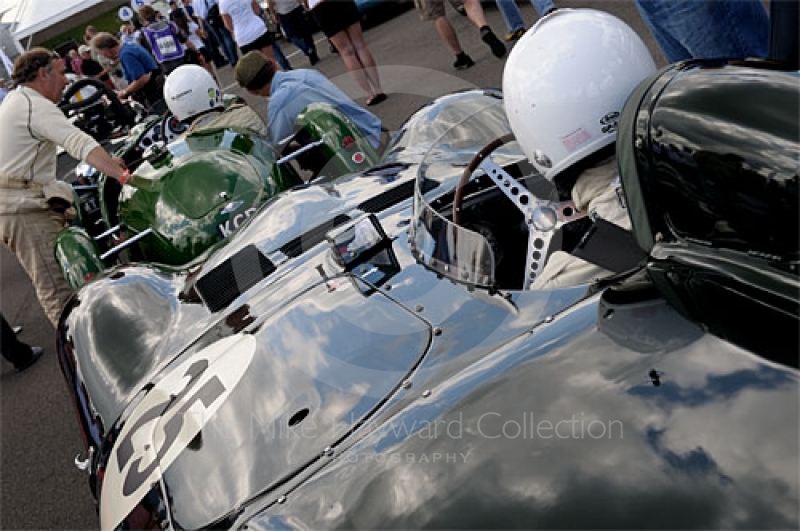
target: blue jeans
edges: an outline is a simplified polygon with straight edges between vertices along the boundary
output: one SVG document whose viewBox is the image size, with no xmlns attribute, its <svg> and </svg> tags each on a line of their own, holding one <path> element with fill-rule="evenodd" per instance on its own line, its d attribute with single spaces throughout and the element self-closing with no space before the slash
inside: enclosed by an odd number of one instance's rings
<svg viewBox="0 0 800 531">
<path fill-rule="evenodd" d="M 496 0 L 497 6 L 504 20 L 509 31 L 510 32 L 525 28 L 525 24 L 521 13 L 517 5 L 515 0 Z M 552 0 L 531 0 L 531 4 L 537 12 L 540 18 L 556 7 Z"/>
<path fill-rule="evenodd" d="M 238 49 L 236 44 L 230 31 L 223 27 L 214 27 L 209 24 L 205 24 L 206 29 L 210 32 L 213 32 L 214 36 L 221 47 L 224 55 L 231 66 L 235 66 L 238 60 Z"/>
<path fill-rule="evenodd" d="M 656 0 L 634 0 L 638 10 L 670 63 L 693 58 L 724 58 L 767 57 L 769 22 L 767 12 L 761 0 L 676 0 L 672 1 Z"/>
<path fill-rule="evenodd" d="M 525 28 L 525 24 L 521 13 L 514 0 L 496 0 L 497 6 L 504 20 L 509 32 L 513 32 Z"/>
<path fill-rule="evenodd" d="M 290 64 L 288 60 L 283 53 L 279 45 L 275 39 L 274 34 L 273 36 L 272 49 L 278 63 L 283 70 L 287 71 L 292 69 Z"/>
<path fill-rule="evenodd" d="M 530 0 L 532 5 L 537 12 L 537 13 L 541 18 L 552 10 L 556 8 L 555 3 L 551 0 Z"/>
<path fill-rule="evenodd" d="M 315 53 L 315 47 L 312 36 L 308 28 L 303 15 L 303 9 L 299 7 L 287 14 L 277 14 L 282 28 L 287 38 L 307 56 Z"/>
</svg>

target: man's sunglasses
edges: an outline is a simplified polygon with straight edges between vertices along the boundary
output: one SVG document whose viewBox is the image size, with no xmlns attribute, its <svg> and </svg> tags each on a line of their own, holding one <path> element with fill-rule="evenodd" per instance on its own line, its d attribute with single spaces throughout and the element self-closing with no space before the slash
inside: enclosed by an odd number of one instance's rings
<svg viewBox="0 0 800 531">
<path fill-rule="evenodd" d="M 54 51 L 48 54 L 43 54 L 34 58 L 27 66 L 28 72 L 23 82 L 30 82 L 34 80 L 38 74 L 39 68 L 48 67 L 55 59 L 60 59 L 60 55 Z"/>
</svg>

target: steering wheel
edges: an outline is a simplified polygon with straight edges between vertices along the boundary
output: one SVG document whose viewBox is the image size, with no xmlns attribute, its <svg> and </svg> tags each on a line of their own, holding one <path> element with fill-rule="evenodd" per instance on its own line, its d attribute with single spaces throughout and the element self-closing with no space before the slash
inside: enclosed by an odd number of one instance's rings
<svg viewBox="0 0 800 531">
<path fill-rule="evenodd" d="M 62 96 L 62 98 L 58 105 L 61 110 L 66 114 L 76 110 L 90 107 L 99 102 L 103 95 L 105 95 L 114 100 L 118 101 L 116 94 L 112 91 L 102 82 L 93 78 L 84 78 L 74 82 L 66 90 Z M 93 93 L 88 97 L 80 101 L 71 102 L 70 100 L 86 87 L 91 87 L 95 89 Z"/>
<path fill-rule="evenodd" d="M 553 237 L 560 228 L 569 223 L 585 217 L 587 213 L 579 212 L 572 201 L 559 202 L 541 199 L 532 194 L 512 176 L 490 158 L 491 152 L 514 139 L 511 133 L 491 142 L 476 154 L 465 169 L 456 187 L 453 202 L 453 222 L 457 225 L 461 224 L 461 214 L 466 185 L 470 180 L 473 173 L 480 167 L 523 215 L 529 233 L 526 257 L 525 277 L 523 289 L 527 290 L 541 273 L 546 263 Z"/>
</svg>

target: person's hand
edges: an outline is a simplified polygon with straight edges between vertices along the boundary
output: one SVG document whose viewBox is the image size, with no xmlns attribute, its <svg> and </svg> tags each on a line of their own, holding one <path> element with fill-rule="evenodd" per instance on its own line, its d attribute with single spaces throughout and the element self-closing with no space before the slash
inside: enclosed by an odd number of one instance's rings
<svg viewBox="0 0 800 531">
<path fill-rule="evenodd" d="M 116 93 L 117 96 L 120 100 L 125 101 L 129 98 L 129 96 L 126 91 L 126 90 L 122 89 L 124 90 L 117 90 Z"/>
</svg>

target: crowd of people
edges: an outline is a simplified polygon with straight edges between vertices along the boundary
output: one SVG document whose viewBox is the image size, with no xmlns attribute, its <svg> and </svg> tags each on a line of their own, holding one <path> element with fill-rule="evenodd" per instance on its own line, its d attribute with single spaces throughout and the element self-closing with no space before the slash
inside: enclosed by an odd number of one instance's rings
<svg viewBox="0 0 800 531">
<path fill-rule="evenodd" d="M 73 157 L 87 162 L 108 176 L 124 182 L 130 173 L 122 160 L 112 157 L 100 144 L 70 123 L 56 105 L 67 85 L 66 71 L 102 80 L 122 98 L 133 98 L 155 112 L 169 111 L 194 127 L 204 124 L 237 123 L 278 142 L 290 134 L 296 117 L 308 103 L 327 102 L 337 107 L 361 127 L 376 148 L 381 141 L 381 119 L 359 105 L 314 68 L 293 70 L 277 44 L 271 26 L 280 23 L 289 41 L 305 55 L 312 67 L 320 61 L 306 18 L 309 14 L 336 50 L 352 78 L 365 94 L 367 107 L 387 100 L 375 59 L 365 41 L 355 0 L 268 0 L 266 12 L 256 0 L 184 0 L 180 5 L 173 1 L 167 14 L 146 6 L 139 9 L 137 23 L 126 22 L 115 34 L 87 26 L 84 43 L 63 59 L 45 48 L 34 48 L 17 57 L 12 76 L 16 90 L 9 91 L 0 83 L 0 117 L 6 132 L 0 143 L 0 237 L 29 275 L 43 309 L 55 327 L 70 292 L 52 253 L 55 236 L 65 224 L 64 212 L 54 208 L 54 199 L 70 197 L 56 177 L 56 151 L 59 146 Z M 669 62 L 694 57 L 765 56 L 768 36 L 768 15 L 760 0 L 681 2 L 682 9 L 654 0 L 633 0 Z M 454 57 L 454 69 L 470 68 L 476 63 L 464 50 L 445 12 L 444 0 L 414 0 L 422 21 L 430 21 Z M 266 123 L 247 105 L 223 109 L 216 69 L 227 64 L 233 66 L 237 83 L 251 94 L 269 98 Z M 497 59 L 506 56 L 507 47 L 489 26 L 479 0 L 448 0 L 452 6 L 467 16 L 477 29 L 479 37 Z M 18 343 L 8 323 L 2 320 L 2 354 L 21 371 L 41 357 L 41 349 Z M 600 71 L 578 73 L 588 86 L 594 74 L 620 80 L 608 96 L 620 105 L 627 93 L 653 66 L 642 58 L 643 71 L 609 76 Z M 520 37 L 525 28 L 514 0 L 496 0 L 507 26 L 507 43 Z M 581 52 L 575 48 L 561 61 L 543 61 L 532 79 L 577 76 L 566 59 Z M 603 182 L 612 179 L 613 153 L 595 153 L 610 144 L 606 142 L 588 155 Z M 541 48 L 530 52 L 564 55 L 565 43 L 539 27 Z M 530 0 L 541 18 L 559 8 L 550 0 Z M 523 151 L 533 152 L 539 139 L 533 138 Z M 558 178 L 550 167 L 542 171 L 550 178 Z M 571 109 L 560 109 L 558 113 L 569 116 Z M 596 198 L 582 197 L 587 205 Z M 560 269 L 576 267 L 571 262 Z"/>
</svg>

